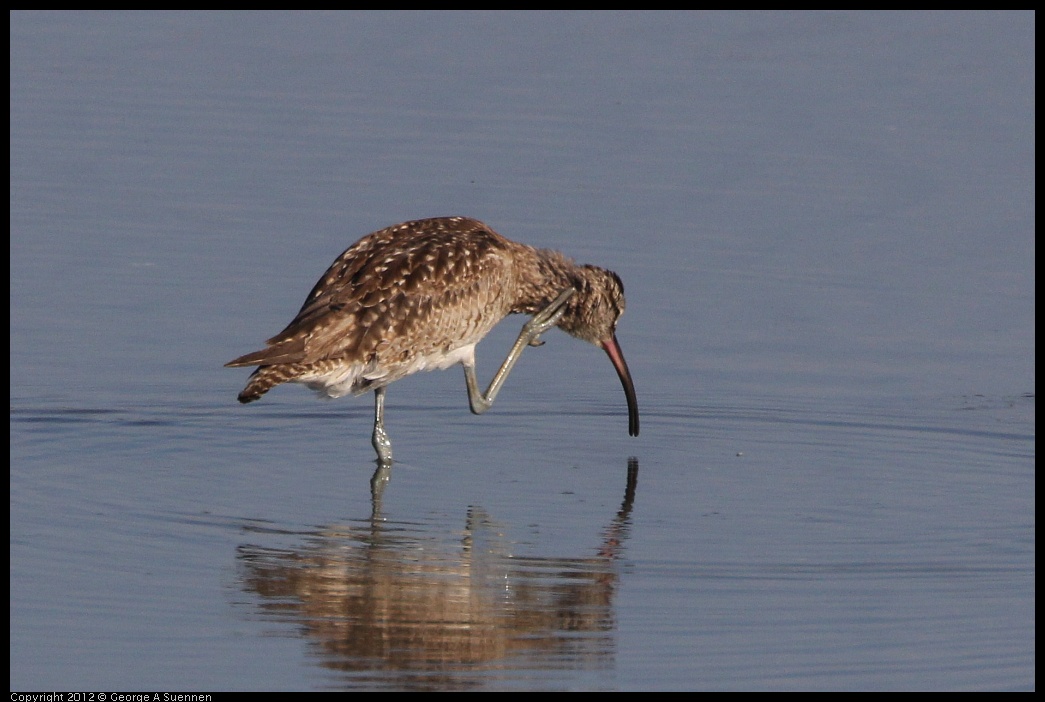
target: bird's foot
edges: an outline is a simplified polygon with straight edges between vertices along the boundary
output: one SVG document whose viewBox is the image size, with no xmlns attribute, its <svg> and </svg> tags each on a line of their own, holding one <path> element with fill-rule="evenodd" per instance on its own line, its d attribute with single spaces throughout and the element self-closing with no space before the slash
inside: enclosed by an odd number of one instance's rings
<svg viewBox="0 0 1045 702">
<path fill-rule="evenodd" d="M 558 323 L 565 312 L 565 305 L 568 300 L 575 292 L 574 288 L 568 287 L 559 294 L 556 299 L 538 313 L 523 326 L 523 333 L 528 339 L 527 344 L 531 346 L 540 346 L 544 343 L 539 337 Z"/>
</svg>

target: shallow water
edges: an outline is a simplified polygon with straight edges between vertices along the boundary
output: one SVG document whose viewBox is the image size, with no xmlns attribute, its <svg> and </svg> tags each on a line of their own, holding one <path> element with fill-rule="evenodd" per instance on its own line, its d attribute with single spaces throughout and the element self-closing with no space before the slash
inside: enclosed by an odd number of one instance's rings
<svg viewBox="0 0 1045 702">
<path fill-rule="evenodd" d="M 511 689 L 1034 689 L 1034 15 L 1001 13 L 200 14 L 13 13 L 11 37 L 11 688 L 20 690 Z M 247 408 L 234 401 L 248 373 L 220 367 L 283 327 L 332 258 L 365 233 L 403 219 L 446 214 L 476 215 L 507 236 L 617 270 L 629 300 L 617 334 L 637 385 L 643 435 L 628 438 L 624 396 L 604 353 L 555 332 L 525 354 L 488 414 L 471 416 L 460 371 L 416 375 L 390 387 L 386 414 L 398 462 L 374 483 L 370 396 L 322 403 L 299 387 L 279 388 Z M 480 379 L 490 376 L 525 320 L 511 317 L 478 347 Z"/>
</svg>

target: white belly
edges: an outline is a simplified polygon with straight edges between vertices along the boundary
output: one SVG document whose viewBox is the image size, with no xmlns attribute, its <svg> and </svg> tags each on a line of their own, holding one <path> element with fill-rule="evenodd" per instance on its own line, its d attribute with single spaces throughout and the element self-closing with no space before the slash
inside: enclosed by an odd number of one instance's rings
<svg viewBox="0 0 1045 702">
<path fill-rule="evenodd" d="M 457 364 L 474 365 L 475 342 L 446 352 L 440 352 L 414 358 L 404 363 L 386 367 L 380 363 L 366 364 L 351 364 L 320 373 L 304 374 L 291 382 L 302 383 L 322 396 L 330 398 L 337 398 L 350 394 L 360 394 L 386 385 L 404 377 L 420 371 L 443 370 Z"/>
</svg>

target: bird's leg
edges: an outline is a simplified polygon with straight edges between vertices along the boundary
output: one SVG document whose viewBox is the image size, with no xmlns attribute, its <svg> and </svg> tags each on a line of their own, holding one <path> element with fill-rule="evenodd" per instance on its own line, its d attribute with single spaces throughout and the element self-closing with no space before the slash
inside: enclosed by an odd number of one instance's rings
<svg viewBox="0 0 1045 702">
<path fill-rule="evenodd" d="M 392 451 L 391 442 L 385 430 L 383 422 L 385 387 L 381 387 L 375 390 L 375 417 L 372 443 L 378 455 L 378 462 L 381 464 L 390 464 L 392 461 Z"/>
<path fill-rule="evenodd" d="M 525 347 L 541 345 L 540 335 L 555 326 L 564 314 L 566 301 L 576 292 L 572 286 L 564 290 L 549 304 L 524 325 L 517 339 L 500 368 L 494 376 L 484 395 L 479 389 L 474 364 L 464 364 L 465 375 L 471 411 L 475 414 L 482 414 L 490 408 L 497 394 Z"/>
<path fill-rule="evenodd" d="M 371 518 L 372 522 L 380 521 L 381 507 L 383 493 L 390 479 L 390 474 L 392 466 L 392 462 L 383 462 L 378 460 L 376 469 L 370 481 L 372 501 L 372 513 Z"/>
</svg>

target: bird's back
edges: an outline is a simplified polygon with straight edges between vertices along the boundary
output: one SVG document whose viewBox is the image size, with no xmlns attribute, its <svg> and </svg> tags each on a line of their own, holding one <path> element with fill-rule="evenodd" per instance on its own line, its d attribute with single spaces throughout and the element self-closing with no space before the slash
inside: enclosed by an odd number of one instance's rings
<svg viewBox="0 0 1045 702">
<path fill-rule="evenodd" d="M 416 371 L 458 361 L 454 351 L 473 345 L 512 309 L 510 289 L 515 283 L 514 258 L 529 248 L 507 240 L 474 218 L 452 217 L 405 222 L 367 235 L 339 256 L 317 282 L 294 319 L 284 330 L 267 341 L 267 348 L 235 359 L 228 366 L 260 366 L 239 398 L 245 402 L 258 398 L 275 384 L 296 379 L 332 396 L 363 391 L 388 383 Z"/>
</svg>

